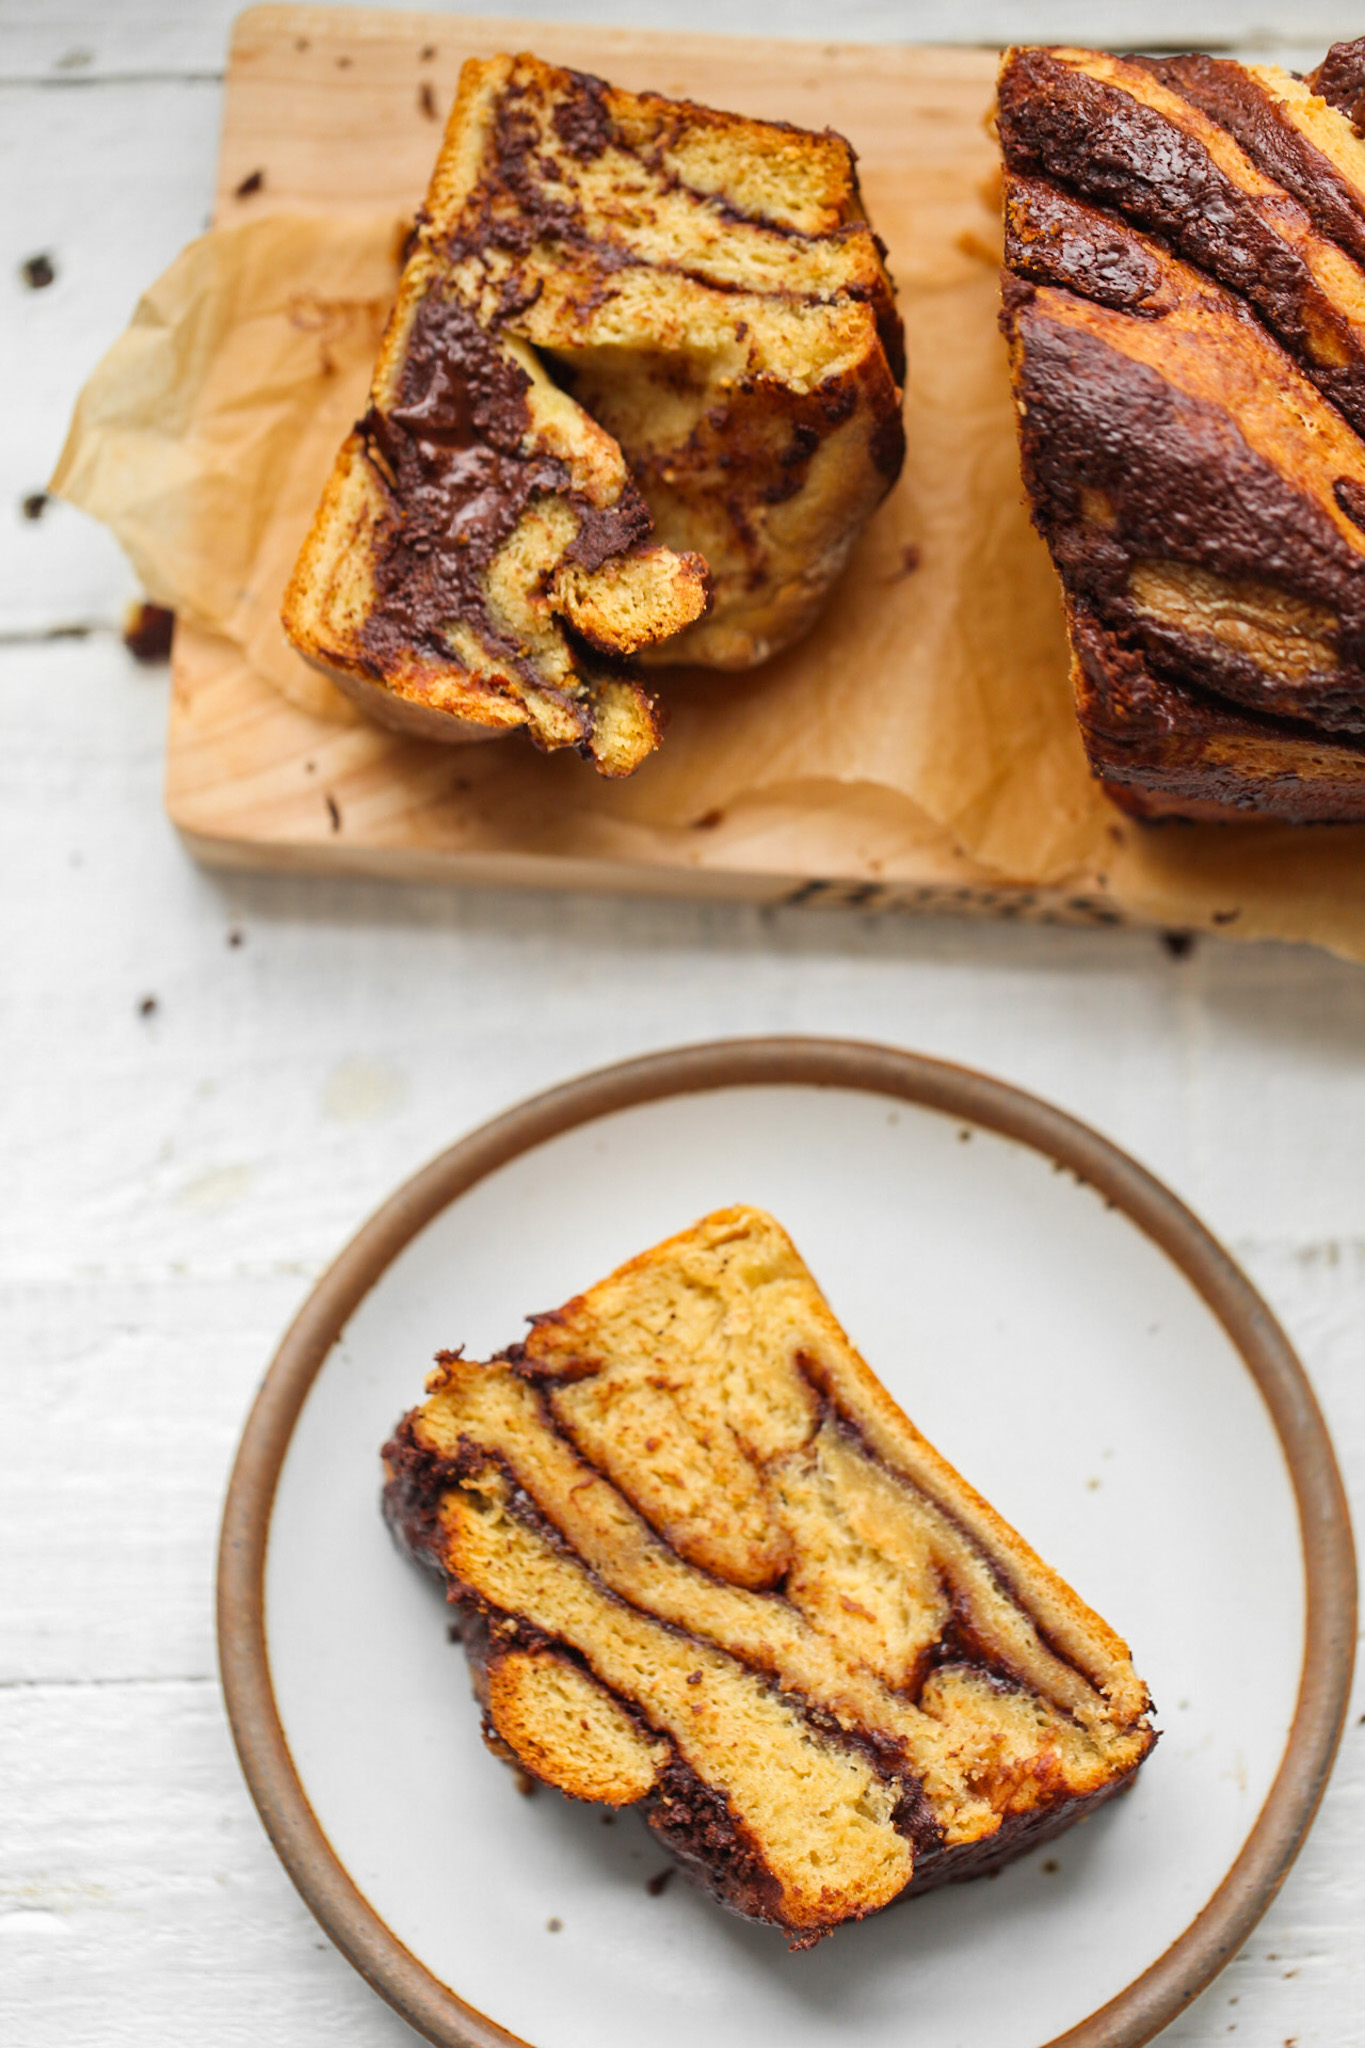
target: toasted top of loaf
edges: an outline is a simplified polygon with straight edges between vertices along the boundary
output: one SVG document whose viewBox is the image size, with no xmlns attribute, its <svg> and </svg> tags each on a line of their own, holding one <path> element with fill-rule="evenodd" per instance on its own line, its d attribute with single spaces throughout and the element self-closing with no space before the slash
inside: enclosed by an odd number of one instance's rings
<svg viewBox="0 0 1365 2048">
<path fill-rule="evenodd" d="M 1005 330 L 1010 337 L 1026 488 L 1086 644 L 1076 668 L 1091 763 L 1122 781 L 1183 788 L 1229 810 L 1267 809 L 1289 818 L 1360 815 L 1365 796 L 1357 750 L 1346 740 L 1314 750 L 1312 733 L 1365 734 L 1365 149 L 1340 108 L 1288 72 L 1192 55 L 1155 60 L 1064 48 L 1009 51 L 1001 71 L 998 114 L 1006 167 Z M 1322 69 L 1345 93 L 1362 68 L 1361 45 L 1335 51 Z"/>
<path fill-rule="evenodd" d="M 467 63 L 376 370 L 369 413 L 343 449 L 285 602 L 285 625 L 296 645 L 371 704 L 377 687 L 395 710 L 491 728 L 525 724 L 540 745 L 578 744 L 608 772 L 626 772 L 657 740 L 648 700 L 622 661 L 676 645 L 678 658 L 751 662 L 805 626 L 862 521 L 899 469 L 902 338 L 880 252 L 860 210 L 848 143 L 612 87 L 524 55 Z M 714 586 L 716 639 L 703 617 Z"/>
<path fill-rule="evenodd" d="M 468 1631 L 493 1744 L 571 1795 L 623 1804 L 643 1799 L 652 1826 L 723 1901 L 807 1939 L 915 1888 L 991 1866 L 1119 1789 L 1152 1745 L 1147 1695 L 1123 1644 L 923 1439 L 854 1351 L 783 1230 L 764 1212 L 739 1207 L 710 1216 L 552 1313 L 535 1317 L 527 1341 L 485 1365 L 448 1355 L 387 1451 L 387 1513 L 413 1552 L 441 1570 L 474 1619 Z"/>
</svg>

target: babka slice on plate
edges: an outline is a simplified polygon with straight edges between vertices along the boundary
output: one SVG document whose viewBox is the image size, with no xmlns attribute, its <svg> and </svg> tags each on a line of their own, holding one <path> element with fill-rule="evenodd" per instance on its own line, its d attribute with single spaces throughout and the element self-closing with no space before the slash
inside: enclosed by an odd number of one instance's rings
<svg viewBox="0 0 1365 2048">
<path fill-rule="evenodd" d="M 764 1212 L 740 1207 L 711 1215 L 533 1324 L 529 1338 L 485 1364 L 448 1354 L 386 1449 L 385 1514 L 406 1549 L 442 1575 L 459 1605 L 490 1748 L 571 1796 L 619 1807 L 640 1802 L 654 1832 L 713 1895 L 742 1914 L 783 1927 L 799 1947 L 908 1893 L 989 1871 L 1068 1826 L 1126 1787 L 1154 1740 L 1148 1696 L 1124 1645 L 916 1432 L 849 1343 L 784 1231 Z"/>
<path fill-rule="evenodd" d="M 1201 57 L 1145 59 L 1066 49 L 1010 51 L 1000 76 L 998 114 L 1006 168 L 1005 329 L 1010 345 L 1026 491 L 1065 588 L 1079 714 L 1092 767 L 1119 801 L 1144 814 L 1227 817 L 1250 811 L 1300 822 L 1365 817 L 1365 149 L 1346 116 L 1306 82 L 1278 70 Z"/>
<path fill-rule="evenodd" d="M 468 740 L 523 725 L 541 747 L 578 746 L 605 774 L 628 774 L 658 742 L 655 710 L 630 662 L 636 656 L 746 667 L 806 630 L 863 522 L 900 470 L 903 339 L 879 245 L 862 216 L 850 148 L 840 137 L 760 123 L 651 95 L 633 95 L 524 55 L 466 64 L 361 423 L 344 445 L 284 603 L 290 640 L 376 717 L 427 737 Z"/>
</svg>

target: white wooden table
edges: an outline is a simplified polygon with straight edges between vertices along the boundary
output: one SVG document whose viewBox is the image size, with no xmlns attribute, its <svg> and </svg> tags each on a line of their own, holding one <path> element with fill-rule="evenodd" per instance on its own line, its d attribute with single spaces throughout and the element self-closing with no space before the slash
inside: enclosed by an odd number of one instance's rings
<svg viewBox="0 0 1365 2048">
<path fill-rule="evenodd" d="M 67 508 L 29 503 L 51 468 L 78 383 L 126 319 L 139 289 L 206 220 L 229 0 L 7 0 L 0 22 L 0 389 L 6 393 L 0 452 L 0 1100 L 4 1131 L 0 1294 L 0 2039 L 19 2048 L 400 2042 L 412 2038 L 322 1938 L 276 1863 L 239 1779 L 220 1704 L 212 1651 L 212 1569 L 220 1499 L 239 1424 L 275 1341 L 315 1275 L 376 1201 L 438 1146 L 530 1091 L 611 1058 L 702 1036 L 792 1030 L 875 1036 L 985 1067 L 1052 1098 L 1116 1138 L 1168 1180 L 1236 1251 L 1283 1318 L 1315 1380 L 1358 1503 L 1365 1479 L 1365 972 L 1300 949 L 1203 943 L 1180 958 L 1152 934 L 1044 930 L 838 913 L 549 898 L 209 874 L 191 866 L 159 810 L 166 670 L 137 668 L 117 632 L 132 581 L 108 538 Z M 1365 1698 L 1358 1698 L 1320 1821 L 1284 1891 L 1244 1952 L 1164 2040 L 1252 2048 L 1337 2048 L 1365 2037 Z M 967 0 L 930 7 L 885 0 L 689 0 L 688 28 L 877 37 L 1294 44 L 1306 64 L 1354 26 L 1343 0 L 1278 0 L 1279 15 L 1248 0 Z M 581 0 L 597 18 L 660 25 L 679 17 L 663 0 Z M 34 290 L 21 266 L 47 254 L 55 281 Z M 516 0 L 505 12 L 560 16 L 569 6 Z"/>
</svg>

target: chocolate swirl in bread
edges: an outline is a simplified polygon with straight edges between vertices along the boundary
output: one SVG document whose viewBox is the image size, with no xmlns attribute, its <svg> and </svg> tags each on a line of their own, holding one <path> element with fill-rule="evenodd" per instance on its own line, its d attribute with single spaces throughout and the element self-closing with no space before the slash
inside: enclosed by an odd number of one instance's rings
<svg viewBox="0 0 1365 2048">
<path fill-rule="evenodd" d="M 285 624 L 293 642 L 377 717 L 432 738 L 469 739 L 522 724 L 540 746 L 575 745 L 608 774 L 628 773 L 658 741 L 654 710 L 630 659 L 749 667 L 807 629 L 862 523 L 893 483 L 902 459 L 903 339 L 879 245 L 862 215 L 847 142 L 615 88 L 523 55 L 467 63 L 383 347 L 366 416 L 345 445 L 285 602 Z"/>
<path fill-rule="evenodd" d="M 849 1344 L 784 1232 L 763 1212 L 736 1208 L 707 1218 L 534 1324 L 527 1341 L 486 1365 L 449 1355 L 386 1449 L 386 1514 L 408 1550 L 441 1573 L 460 1604 L 490 1746 L 574 1798 L 642 1805 L 652 1828 L 709 1891 L 739 1912 L 784 1927 L 799 1946 L 912 1892 L 989 1870 L 1061 1830 L 1125 1787 L 1153 1742 L 1146 1691 L 1120 1642 L 915 1432 Z"/>
<path fill-rule="evenodd" d="M 1011 349 L 1026 492 L 1067 594 L 1080 722 L 1093 769 L 1130 809 L 1222 818 L 1251 810 L 1300 821 L 1365 817 L 1365 150 L 1340 106 L 1289 73 L 1196 56 L 1144 60 L 1068 49 L 1010 51 L 1000 74 L 998 113 L 1006 170 L 1006 277 L 1002 320 Z M 1334 50 L 1317 78 L 1348 99 L 1362 70 L 1361 45 Z"/>
</svg>

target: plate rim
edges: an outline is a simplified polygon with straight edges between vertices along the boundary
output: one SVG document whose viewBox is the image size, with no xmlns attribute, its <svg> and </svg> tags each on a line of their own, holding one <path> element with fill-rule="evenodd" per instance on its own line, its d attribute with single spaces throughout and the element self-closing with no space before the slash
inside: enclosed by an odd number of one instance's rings
<svg viewBox="0 0 1365 2048">
<path fill-rule="evenodd" d="M 1139 2048 L 1178 2015 L 1230 1961 L 1275 1897 L 1307 1834 L 1329 1778 L 1349 1703 L 1356 1637 L 1356 1569 L 1348 1503 L 1327 1428 L 1306 1372 L 1273 1314 L 1232 1257 L 1174 1192 L 1108 1138 L 1037 1096 L 970 1068 L 883 1044 L 841 1038 L 764 1036 L 695 1043 L 609 1064 L 524 1100 L 474 1129 L 409 1178 L 371 1215 L 315 1284 L 277 1349 L 244 1426 L 225 1498 L 216 1577 L 220 1681 L 238 1759 L 263 1825 L 292 1882 L 324 1931 L 373 1989 L 436 2048 L 527 2048 L 527 2044 L 458 1996 L 401 1942 L 353 1882 L 315 1815 L 291 1758 L 273 1693 L 265 1631 L 265 1562 L 277 1480 L 307 1393 L 358 1305 L 421 1228 L 490 1173 L 562 1132 L 652 1100 L 737 1086 L 817 1086 L 879 1094 L 976 1124 L 1057 1160 L 1119 1209 L 1178 1266 L 1223 1326 L 1264 1400 L 1294 1487 L 1305 1575 L 1304 1655 L 1295 1709 L 1274 1781 L 1242 1848 L 1210 1899 L 1166 1951 L 1103 2006 L 1041 2048 Z"/>
</svg>

